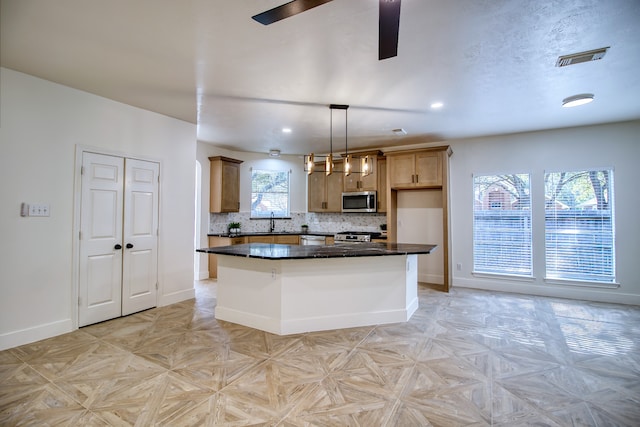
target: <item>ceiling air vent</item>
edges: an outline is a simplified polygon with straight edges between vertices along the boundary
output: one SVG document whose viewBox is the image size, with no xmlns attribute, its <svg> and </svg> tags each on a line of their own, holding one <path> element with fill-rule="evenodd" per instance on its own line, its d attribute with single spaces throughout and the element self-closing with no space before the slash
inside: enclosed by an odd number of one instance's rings
<svg viewBox="0 0 640 427">
<path fill-rule="evenodd" d="M 562 67 L 575 64 L 592 61 L 599 60 L 603 58 L 607 51 L 609 47 L 605 47 L 603 48 L 572 54 L 560 56 L 559 57 L 556 63 L 556 67 Z"/>
</svg>

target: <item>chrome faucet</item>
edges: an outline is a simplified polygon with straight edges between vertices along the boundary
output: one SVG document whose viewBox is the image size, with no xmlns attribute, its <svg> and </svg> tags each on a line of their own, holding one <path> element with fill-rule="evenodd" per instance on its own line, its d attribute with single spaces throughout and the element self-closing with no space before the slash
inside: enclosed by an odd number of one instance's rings
<svg viewBox="0 0 640 427">
<path fill-rule="evenodd" d="M 275 222 L 274 213 L 272 210 L 270 220 L 269 232 L 273 232 L 275 229 Z"/>
</svg>

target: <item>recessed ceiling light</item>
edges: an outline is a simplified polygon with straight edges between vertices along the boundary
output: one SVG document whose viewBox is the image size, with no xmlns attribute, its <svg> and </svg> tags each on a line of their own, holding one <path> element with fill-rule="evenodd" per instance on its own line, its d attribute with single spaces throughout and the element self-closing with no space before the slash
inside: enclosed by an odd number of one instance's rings
<svg viewBox="0 0 640 427">
<path fill-rule="evenodd" d="M 292 129 L 290 128 L 284 127 L 286 128 L 282 128 L 282 132 L 285 133 L 291 133 L 292 131 Z"/>
<path fill-rule="evenodd" d="M 592 102 L 594 99 L 594 95 L 585 93 L 586 94 L 580 94 L 568 97 L 562 100 L 562 107 L 568 108 L 583 105 Z"/>
<path fill-rule="evenodd" d="M 269 156 L 274 157 L 279 157 L 281 152 L 280 151 L 280 150 L 275 149 L 271 149 L 269 152 Z"/>
<path fill-rule="evenodd" d="M 438 109 L 442 108 L 444 104 L 441 102 L 435 102 L 430 105 L 430 107 L 433 109 Z"/>
</svg>

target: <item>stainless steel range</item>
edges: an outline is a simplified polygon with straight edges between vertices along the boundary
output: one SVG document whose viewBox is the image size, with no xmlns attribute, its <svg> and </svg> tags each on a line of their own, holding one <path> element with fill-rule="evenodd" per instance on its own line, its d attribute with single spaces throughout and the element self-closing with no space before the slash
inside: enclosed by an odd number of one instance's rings
<svg viewBox="0 0 640 427">
<path fill-rule="evenodd" d="M 380 236 L 380 233 L 373 232 L 353 231 L 343 231 L 345 232 L 340 232 L 334 235 L 334 241 L 337 243 L 359 243 L 370 242 L 372 238 Z"/>
</svg>

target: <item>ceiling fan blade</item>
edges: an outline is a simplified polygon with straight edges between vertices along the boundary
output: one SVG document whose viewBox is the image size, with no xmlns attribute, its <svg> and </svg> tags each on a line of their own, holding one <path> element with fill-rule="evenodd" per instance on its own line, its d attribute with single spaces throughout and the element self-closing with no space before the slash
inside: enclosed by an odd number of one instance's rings
<svg viewBox="0 0 640 427">
<path fill-rule="evenodd" d="M 399 25 L 401 0 L 379 0 L 379 60 L 381 60 L 397 56 Z"/>
<path fill-rule="evenodd" d="M 295 15 L 305 11 L 329 2 L 333 0 L 294 0 L 287 3 L 251 17 L 256 21 L 264 25 L 268 25 L 278 21 Z"/>
</svg>

